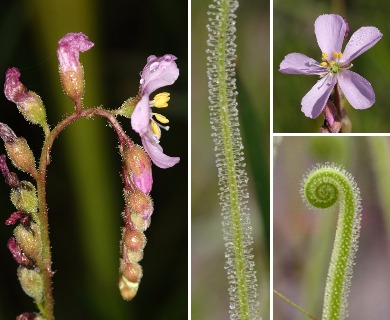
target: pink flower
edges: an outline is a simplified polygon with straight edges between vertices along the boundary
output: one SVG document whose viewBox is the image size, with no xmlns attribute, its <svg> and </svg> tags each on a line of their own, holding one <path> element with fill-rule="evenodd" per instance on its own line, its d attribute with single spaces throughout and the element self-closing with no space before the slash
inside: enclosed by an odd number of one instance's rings
<svg viewBox="0 0 390 320">
<path fill-rule="evenodd" d="M 153 55 L 148 57 L 146 65 L 141 73 L 140 88 L 139 94 L 141 97 L 135 108 L 131 117 L 131 123 L 133 130 L 140 134 L 143 145 L 146 151 L 155 165 L 161 168 L 168 168 L 173 166 L 181 160 L 177 157 L 170 157 L 164 154 L 159 142 L 161 135 L 161 128 L 168 130 L 169 127 L 161 125 L 152 118 L 154 115 L 159 122 L 164 124 L 169 123 L 168 119 L 161 115 L 156 113 L 152 113 L 151 107 L 163 108 L 167 106 L 170 98 L 168 93 L 157 94 L 151 102 L 149 97 L 152 92 L 162 87 L 173 84 L 179 76 L 179 70 L 175 62 L 177 58 L 169 53 L 161 57 L 157 57 Z"/>
<path fill-rule="evenodd" d="M 66 95 L 73 100 L 77 107 L 81 109 L 81 100 L 84 94 L 84 74 L 83 67 L 79 60 L 79 53 L 84 52 L 92 48 L 94 44 L 90 41 L 87 36 L 82 33 L 68 33 L 58 42 L 57 53 L 57 57 L 59 61 L 59 70 L 62 86 Z"/>
<path fill-rule="evenodd" d="M 25 101 L 31 98 L 29 93 L 26 87 L 20 82 L 20 78 L 21 74 L 18 68 L 12 67 L 7 70 L 5 80 L 4 89 L 4 93 L 7 99 L 15 104 L 20 105 L 24 108 Z"/>
<path fill-rule="evenodd" d="M 24 86 L 20 80 L 21 75 L 19 70 L 14 67 L 7 69 L 5 80 L 4 89 L 4 93 L 7 99 L 12 102 L 16 104 L 18 109 L 27 120 L 35 124 L 38 124 L 44 127 L 47 126 L 46 121 L 46 112 L 42 101 L 40 97 L 35 93 L 29 90 Z"/>
<path fill-rule="evenodd" d="M 90 41 L 86 35 L 82 33 L 69 33 L 59 40 L 58 45 L 57 52 L 57 56 L 59 63 L 60 72 L 64 72 L 71 71 L 77 72 L 81 65 L 79 61 L 79 53 L 87 51 L 92 48 L 94 44 Z"/>
<path fill-rule="evenodd" d="M 320 15 L 315 22 L 315 32 L 318 44 L 322 52 L 322 62 L 318 62 L 300 53 L 292 53 L 287 55 L 280 65 L 279 72 L 289 74 L 319 75 L 321 78 L 303 98 L 301 103 L 302 107 L 301 109 L 307 117 L 316 118 L 323 110 L 328 100 L 332 90 L 337 83 L 351 105 L 356 109 L 365 109 L 371 107 L 375 101 L 375 94 L 370 83 L 358 74 L 349 70 L 352 66 L 351 61 L 375 45 L 381 39 L 382 35 L 376 27 L 362 27 L 355 32 L 350 39 L 345 48 L 344 53 L 341 53 L 342 44 L 345 36 L 349 29 L 348 25 L 341 16 L 333 14 Z"/>
</svg>

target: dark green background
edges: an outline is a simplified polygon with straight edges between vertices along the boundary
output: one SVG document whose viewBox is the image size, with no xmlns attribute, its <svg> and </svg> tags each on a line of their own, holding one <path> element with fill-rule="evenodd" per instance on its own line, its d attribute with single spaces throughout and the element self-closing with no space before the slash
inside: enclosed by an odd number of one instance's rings
<svg viewBox="0 0 390 320">
<path fill-rule="evenodd" d="M 85 32 L 96 46 L 90 51 L 80 55 L 84 65 L 86 86 L 85 106 L 103 105 L 107 108 L 118 108 L 124 100 L 137 94 L 140 72 L 150 54 L 161 55 L 168 53 L 176 55 L 180 73 L 178 81 L 167 89 L 171 94 L 170 107 L 163 112 L 171 121 L 170 132 L 163 132 L 161 143 L 168 155 L 181 156 L 181 162 L 173 168 L 165 170 L 153 167 L 154 186 L 151 194 L 155 207 L 151 227 L 145 232 L 148 240 L 142 265 L 144 274 L 137 297 L 131 302 L 122 302 L 117 285 L 118 278 L 120 229 L 123 224 L 121 213 L 124 206 L 120 173 L 121 164 L 115 135 L 103 120 L 83 120 L 73 125 L 60 135 L 54 146 L 48 174 L 48 205 L 53 257 L 55 309 L 56 319 L 183 319 L 187 317 L 187 228 L 188 224 L 187 203 L 187 3 L 183 1 L 108 1 L 74 0 L 67 1 L 17 0 L 0 2 L 0 74 L 5 74 L 7 67 L 16 66 L 21 70 L 23 83 L 41 96 L 46 106 L 49 122 L 52 126 L 72 110 L 72 103 L 62 93 L 58 75 L 56 43 L 66 32 Z M 16 277 L 16 265 L 6 247 L 6 242 L 12 234 L 12 227 L 0 224 L 0 319 L 14 319 L 17 314 L 36 310 L 31 299 L 24 295 Z M 9 124 L 17 134 L 26 138 L 38 158 L 43 136 L 39 127 L 27 124 L 12 103 L 0 94 L 0 121 Z M 1 222 L 5 220 L 13 210 L 8 197 L 9 190 L 4 183 L 0 183 Z M 121 119 L 124 129 L 139 144 L 140 138 L 133 133 L 128 120 Z M 30 179 L 21 173 L 20 178 Z M 2 145 L 0 153 L 5 152 Z"/>
</svg>

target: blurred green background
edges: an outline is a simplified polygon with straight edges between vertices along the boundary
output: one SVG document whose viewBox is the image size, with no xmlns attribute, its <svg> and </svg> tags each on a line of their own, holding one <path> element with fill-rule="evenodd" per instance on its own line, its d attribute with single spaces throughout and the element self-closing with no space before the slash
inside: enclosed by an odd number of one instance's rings
<svg viewBox="0 0 390 320">
<path fill-rule="evenodd" d="M 53 257 L 55 309 L 56 319 L 183 319 L 187 317 L 188 281 L 187 256 L 188 252 L 187 133 L 188 104 L 187 91 L 188 65 L 187 2 L 178 0 L 165 1 L 151 0 L 146 2 L 113 0 L 109 1 L 76 0 L 60 1 L 27 0 L 2 0 L 0 4 L 0 74 L 4 75 L 7 68 L 13 66 L 20 68 L 23 83 L 41 96 L 46 106 L 49 123 L 53 126 L 74 108 L 69 99 L 63 95 L 59 81 L 56 48 L 58 40 L 68 32 L 84 32 L 95 44 L 91 51 L 80 55 L 85 69 L 86 93 L 84 102 L 86 106 L 103 105 L 107 108 L 118 108 L 126 98 L 138 94 L 139 74 L 151 54 L 160 55 L 171 53 L 178 57 L 180 76 L 177 82 L 167 89 L 171 94 L 170 107 L 163 112 L 171 121 L 171 130 L 163 133 L 161 144 L 168 155 L 181 156 L 181 162 L 173 168 L 166 170 L 153 167 L 154 186 L 151 195 L 154 200 L 155 208 L 151 226 L 146 232 L 148 241 L 142 263 L 144 274 L 137 297 L 131 302 L 122 302 L 117 285 L 118 278 L 120 229 L 123 225 L 121 214 L 124 206 L 120 173 L 121 164 L 115 135 L 102 119 L 78 121 L 60 135 L 54 146 L 48 174 L 48 205 Z M 13 229 L 1 223 L 0 228 L 0 319 L 14 319 L 17 314 L 36 310 L 31 299 L 24 295 L 16 277 L 16 265 L 6 247 L 6 243 Z M 26 124 L 14 105 L 6 100 L 2 93 L 0 100 L 2 111 L 0 121 L 9 124 L 17 134 L 26 138 L 38 158 L 43 136 L 39 127 Z M 8 199 L 9 188 L 0 183 L 2 222 L 14 211 Z M 140 143 L 139 137 L 132 131 L 128 120 L 121 119 L 124 128 L 136 143 Z M 2 145 L 0 153 L 5 153 Z"/>
<path fill-rule="evenodd" d="M 306 117 L 301 111 L 301 99 L 312 87 L 318 79 L 316 76 L 292 75 L 278 73 L 279 66 L 286 55 L 293 52 L 302 53 L 316 60 L 321 59 L 321 54 L 314 32 L 314 22 L 319 15 L 329 13 L 339 14 L 348 20 L 350 28 L 350 33 L 343 45 L 343 50 L 352 33 L 363 26 L 375 26 L 382 32 L 383 38 L 372 48 L 353 61 L 353 66 L 351 70 L 360 74 L 372 84 L 376 95 L 376 102 L 371 108 L 364 110 L 355 110 L 346 101 L 346 112 L 352 123 L 352 132 L 390 132 L 390 126 L 387 120 L 389 112 L 388 103 L 390 96 L 390 91 L 388 90 L 390 66 L 388 60 L 390 45 L 388 38 L 390 27 L 388 22 L 389 2 L 376 0 L 372 1 L 358 0 L 353 1 L 337 0 L 326 1 L 320 0 L 315 1 L 305 0 L 288 1 L 274 0 L 273 59 L 274 91 L 273 120 L 274 132 L 318 132 L 323 123 L 323 116 L 321 115 L 314 120 Z"/>
<path fill-rule="evenodd" d="M 191 220 L 192 268 L 191 272 L 192 312 L 192 319 L 228 319 L 229 302 L 226 273 L 224 269 L 224 250 L 218 192 L 217 173 L 209 120 L 209 109 L 206 67 L 206 46 L 207 34 L 206 29 L 209 0 L 192 1 L 192 8 L 191 97 L 192 101 L 191 120 L 191 148 L 192 152 L 191 173 L 191 198 L 192 216 Z M 237 12 L 237 56 L 238 108 L 249 179 L 249 190 L 250 194 L 249 205 L 251 209 L 255 240 L 255 259 L 260 289 L 261 313 L 264 319 L 269 319 L 269 1 L 248 0 L 241 1 Z"/>
<path fill-rule="evenodd" d="M 274 288 L 315 316 L 321 319 L 324 290 L 335 233 L 337 217 L 337 208 L 321 213 L 310 210 L 301 199 L 300 184 L 305 173 L 318 163 L 334 162 L 342 166 L 353 175 L 360 190 L 362 209 L 361 231 L 350 290 L 348 311 L 350 319 L 387 319 L 390 312 L 388 300 L 390 293 L 390 280 L 389 276 L 390 264 L 390 199 L 388 194 L 390 187 L 390 137 L 320 137 L 284 137 L 277 150 L 274 173 L 273 254 L 273 266 Z M 274 320 L 304 319 L 303 315 L 274 295 Z"/>
</svg>

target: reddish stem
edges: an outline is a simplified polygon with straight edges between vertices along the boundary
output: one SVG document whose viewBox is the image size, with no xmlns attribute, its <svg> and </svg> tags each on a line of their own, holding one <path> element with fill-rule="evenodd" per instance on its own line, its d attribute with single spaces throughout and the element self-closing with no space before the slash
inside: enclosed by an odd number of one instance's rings
<svg viewBox="0 0 390 320">
<path fill-rule="evenodd" d="M 49 229 L 48 216 L 46 202 L 46 180 L 47 170 L 50 160 L 50 154 L 52 146 L 59 133 L 72 123 L 82 118 L 87 118 L 95 116 L 101 116 L 108 120 L 118 135 L 119 142 L 132 146 L 132 141 L 126 134 L 114 115 L 109 111 L 99 107 L 80 110 L 76 110 L 75 113 L 68 116 L 57 125 L 46 137 L 42 150 L 39 166 L 38 174 L 36 178 L 38 193 L 38 202 L 39 210 L 38 217 L 41 234 L 42 244 L 42 248 L 41 259 L 35 263 L 42 272 L 44 291 L 42 304 L 38 305 L 43 317 L 47 320 L 55 319 L 53 309 L 54 303 L 52 291 L 52 279 L 53 273 L 51 267 L 52 263 L 51 256 L 51 249 L 49 235 Z"/>
</svg>

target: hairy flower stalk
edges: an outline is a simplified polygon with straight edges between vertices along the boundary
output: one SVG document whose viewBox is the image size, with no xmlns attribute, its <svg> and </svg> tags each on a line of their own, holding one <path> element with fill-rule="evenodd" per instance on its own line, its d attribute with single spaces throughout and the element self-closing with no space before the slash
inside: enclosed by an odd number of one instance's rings
<svg viewBox="0 0 390 320">
<path fill-rule="evenodd" d="M 138 146 L 125 144 L 120 146 L 120 152 L 122 156 L 123 163 L 122 178 L 124 185 L 125 210 L 123 215 L 125 226 L 122 231 L 120 269 L 119 285 L 120 292 L 124 300 L 132 300 L 136 295 L 142 275 L 142 269 L 139 263 L 143 256 L 143 250 L 146 244 L 146 238 L 143 232 L 149 227 L 151 220 L 151 216 L 153 212 L 153 203 L 149 195 L 152 186 L 151 169 L 151 162 L 144 151 Z"/>
<path fill-rule="evenodd" d="M 230 319 L 259 319 L 259 297 L 257 291 L 257 285 L 252 252 L 253 238 L 248 206 L 247 177 L 244 167 L 243 148 L 239 127 L 236 97 L 235 70 L 235 21 L 236 17 L 235 12 L 238 6 L 238 0 L 216 0 L 210 6 L 208 32 L 208 77 L 211 127 L 213 131 L 212 136 L 214 141 L 220 189 L 220 204 L 222 209 L 223 229 L 225 244 L 226 267 L 228 276 L 230 300 Z"/>
<path fill-rule="evenodd" d="M 347 300 L 350 289 L 354 260 L 357 252 L 361 217 L 360 192 L 351 174 L 333 164 L 326 163 L 323 165 L 318 165 L 307 174 L 302 184 L 302 196 L 304 200 L 311 208 L 320 209 L 327 209 L 339 202 L 339 215 L 335 239 L 326 284 L 323 311 L 322 320 L 341 320 L 347 318 Z"/>
<path fill-rule="evenodd" d="M 159 127 L 165 128 L 152 119 L 152 115 L 161 123 L 169 122 L 164 116 L 151 112 L 151 107 L 165 108 L 169 99 L 169 93 L 158 93 L 151 102 L 148 95 L 163 86 L 173 84 L 179 75 L 174 56 L 169 54 L 162 57 L 150 56 L 141 75 L 140 93 L 137 97 L 128 99 L 122 107 L 116 110 L 108 110 L 101 107 L 83 108 L 82 101 L 84 93 L 84 74 L 83 67 L 79 61 L 79 53 L 89 50 L 94 44 L 82 33 L 69 33 L 59 41 L 57 51 L 59 65 L 60 77 L 65 94 L 72 100 L 75 106 L 74 112 L 66 117 L 51 130 L 46 122 L 46 112 L 40 97 L 29 90 L 19 81 L 20 73 L 17 68 L 8 68 L 4 89 L 7 99 L 15 103 L 27 121 L 43 126 L 45 137 L 39 160 L 36 164 L 34 155 L 27 142 L 23 137 L 18 137 L 8 125 L 0 123 L 0 138 L 3 140 L 8 157 L 16 168 L 29 174 L 34 179 L 34 183 L 25 180 L 20 181 L 17 175 L 8 168 L 5 155 L 0 155 L 0 171 L 7 185 L 11 188 L 10 199 L 16 209 L 5 222 L 6 225 L 16 225 L 12 236 L 7 243 L 8 249 L 18 266 L 17 275 L 23 291 L 32 298 L 37 306 L 39 313 L 25 312 L 19 315 L 16 319 L 31 320 L 29 319 L 54 320 L 54 300 L 52 290 L 52 265 L 48 210 L 46 202 L 46 179 L 52 146 L 59 134 L 72 123 L 80 119 L 97 116 L 105 118 L 117 134 L 123 163 L 123 174 L 125 206 L 124 217 L 125 225 L 122 232 L 119 289 L 124 300 L 131 300 L 137 292 L 142 273 L 142 269 L 138 263 L 142 258 L 146 239 L 143 233 L 149 226 L 154 207 L 149 194 L 152 187 L 152 163 L 161 168 L 173 167 L 181 158 L 167 156 L 160 145 L 161 133 Z M 135 145 L 125 132 L 116 118 L 119 114 L 132 119 L 133 128 L 141 137 L 144 148 Z"/>
</svg>

